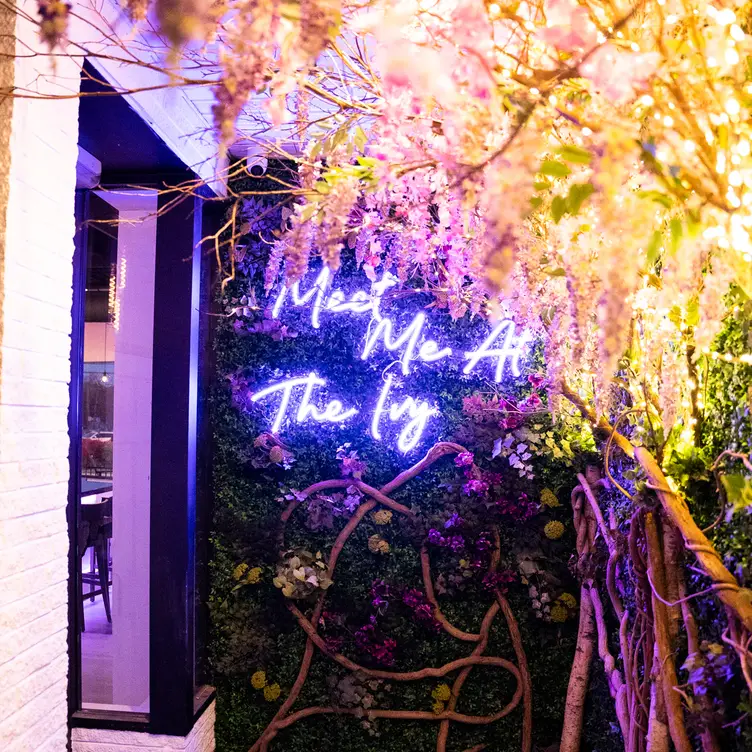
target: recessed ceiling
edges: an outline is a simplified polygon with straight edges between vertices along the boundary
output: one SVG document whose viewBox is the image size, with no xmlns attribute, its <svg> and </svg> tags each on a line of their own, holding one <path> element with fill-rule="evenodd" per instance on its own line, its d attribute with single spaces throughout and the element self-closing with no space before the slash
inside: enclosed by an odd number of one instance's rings
<svg viewBox="0 0 752 752">
<path fill-rule="evenodd" d="M 113 91 L 112 87 L 103 81 L 101 75 L 88 62 L 84 64 L 81 89 L 84 95 L 80 99 L 79 122 L 79 145 L 102 163 L 103 184 L 107 182 L 108 174 L 121 178 L 130 173 L 134 175 L 148 173 L 172 173 L 186 171 L 186 166 L 167 146 L 121 96 L 103 93 Z"/>
</svg>

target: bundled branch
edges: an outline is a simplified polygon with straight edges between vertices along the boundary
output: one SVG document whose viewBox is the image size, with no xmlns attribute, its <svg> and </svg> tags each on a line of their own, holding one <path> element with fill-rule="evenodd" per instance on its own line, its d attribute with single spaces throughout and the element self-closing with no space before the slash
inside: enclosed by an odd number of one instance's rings
<svg viewBox="0 0 752 752">
<path fill-rule="evenodd" d="M 439 723 L 436 752 L 445 752 L 452 722 L 473 725 L 489 725 L 510 714 L 522 701 L 524 705 L 522 752 L 531 752 L 531 683 L 517 623 L 508 603 L 500 591 L 495 591 L 495 600 L 488 609 L 476 634 L 456 628 L 441 612 L 434 594 L 428 551 L 424 546 L 421 552 L 423 582 L 427 596 L 434 608 L 435 617 L 447 634 L 462 641 L 475 643 L 475 647 L 467 657 L 454 660 L 441 666 L 406 672 L 373 669 L 358 664 L 340 653 L 332 652 L 317 631 L 325 600 L 325 590 L 318 597 L 309 618 L 291 601 L 286 605 L 308 638 L 296 680 L 289 694 L 265 730 L 248 752 L 265 752 L 280 731 L 303 719 L 318 715 L 357 715 L 358 709 L 346 707 L 310 707 L 291 712 L 307 680 L 314 653 L 318 650 L 343 668 L 373 678 L 394 681 L 417 681 L 428 678 L 443 677 L 455 671 L 459 672 L 453 683 L 451 696 L 446 708 L 440 713 L 406 710 L 369 709 L 368 719 L 423 720 Z M 402 515 L 415 517 L 411 510 L 391 499 L 389 495 L 446 454 L 457 454 L 466 450 L 458 444 L 440 442 L 431 448 L 423 459 L 378 490 L 358 480 L 340 479 L 321 481 L 310 486 L 289 503 L 281 514 L 278 538 L 281 551 L 285 550 L 285 527 L 294 512 L 307 497 L 322 490 L 355 485 L 366 497 L 341 531 L 331 549 L 328 561 L 328 576 L 332 580 L 338 559 L 349 538 L 369 512 L 380 504 Z M 494 713 L 483 716 L 463 714 L 456 709 L 461 690 L 474 666 L 490 666 L 507 670 L 516 680 L 516 688 L 512 697 L 506 705 Z M 505 616 L 517 659 L 517 665 L 503 658 L 486 655 L 490 631 L 500 610 Z M 499 559 L 499 535 L 490 568 L 495 569 Z M 466 752 L 480 752 L 486 745 L 479 745 Z"/>
</svg>

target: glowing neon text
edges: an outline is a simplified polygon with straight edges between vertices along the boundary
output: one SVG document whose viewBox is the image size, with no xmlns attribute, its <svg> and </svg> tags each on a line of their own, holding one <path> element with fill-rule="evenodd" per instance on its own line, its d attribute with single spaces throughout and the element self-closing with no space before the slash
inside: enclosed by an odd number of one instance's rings
<svg viewBox="0 0 752 752">
<path fill-rule="evenodd" d="M 307 377 L 295 378 L 273 384 L 251 395 L 251 402 L 256 402 L 278 392 L 282 395 L 275 416 L 272 427 L 272 433 L 278 433 L 284 423 L 293 392 L 299 387 L 304 387 L 303 392 L 295 416 L 296 422 L 302 423 L 309 419 L 319 422 L 330 422 L 341 423 L 357 413 L 356 409 L 343 410 L 343 404 L 338 400 L 329 401 L 323 410 L 319 410 L 311 401 L 313 390 L 317 387 L 325 387 L 327 383 L 312 371 Z"/>
<path fill-rule="evenodd" d="M 302 289 L 301 281 L 281 288 L 272 307 L 272 318 L 279 319 L 287 303 L 299 308 L 310 307 L 311 327 L 320 329 L 323 314 L 340 315 L 370 314 L 359 360 L 368 361 L 375 359 L 379 353 L 393 354 L 393 364 L 399 364 L 402 375 L 408 377 L 415 365 L 439 363 L 448 359 L 459 359 L 465 362 L 462 372 L 466 375 L 487 375 L 500 383 L 507 370 L 515 377 L 521 376 L 521 362 L 532 339 L 531 333 L 525 328 L 518 331 L 514 321 L 507 319 L 498 321 L 476 349 L 453 348 L 429 337 L 427 332 L 428 324 L 426 314 L 419 311 L 405 326 L 382 312 L 385 292 L 399 284 L 399 280 L 388 272 L 372 283 L 370 291 L 358 290 L 347 294 L 338 288 L 332 288 L 332 277 L 328 268 L 323 268 L 308 289 Z M 299 424 L 309 421 L 341 424 L 359 412 L 356 408 L 346 409 L 340 400 L 333 399 L 320 406 L 318 389 L 326 390 L 327 382 L 312 371 L 307 376 L 291 378 L 271 384 L 252 394 L 251 401 L 256 402 L 278 397 L 271 430 L 277 434 L 289 420 Z M 376 440 L 381 440 L 386 427 L 396 423 L 397 448 L 407 453 L 419 443 L 430 418 L 440 412 L 431 403 L 408 396 L 400 401 L 392 397 L 395 382 L 386 364 L 385 375 L 371 415 L 370 434 Z"/>
</svg>

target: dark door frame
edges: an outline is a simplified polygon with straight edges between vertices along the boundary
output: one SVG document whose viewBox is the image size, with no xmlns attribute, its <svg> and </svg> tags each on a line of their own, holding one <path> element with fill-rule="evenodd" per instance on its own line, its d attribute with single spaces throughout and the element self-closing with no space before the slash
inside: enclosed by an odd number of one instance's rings
<svg viewBox="0 0 752 752">
<path fill-rule="evenodd" d="M 81 709 L 81 648 L 77 606 L 80 562 L 77 555 L 77 508 L 81 465 L 81 410 L 86 252 L 89 229 L 86 223 L 90 191 L 77 191 L 73 286 L 70 399 L 68 420 L 70 440 L 68 522 L 70 540 L 69 565 L 69 715 L 71 727 L 105 728 L 185 736 L 215 696 L 212 688 L 202 684 L 195 668 L 204 643 L 203 629 L 206 621 L 197 615 L 206 599 L 205 555 L 199 556 L 197 569 L 196 549 L 207 545 L 202 536 L 209 509 L 208 474 L 196 470 L 206 466 L 200 436 L 206 432 L 201 408 L 207 317 L 200 314 L 202 296 L 207 299 L 207 271 L 201 247 L 203 199 L 191 196 L 157 218 L 152 399 L 150 554 L 150 713 L 146 714 Z M 168 201 L 170 196 L 159 196 L 160 207 Z"/>
</svg>

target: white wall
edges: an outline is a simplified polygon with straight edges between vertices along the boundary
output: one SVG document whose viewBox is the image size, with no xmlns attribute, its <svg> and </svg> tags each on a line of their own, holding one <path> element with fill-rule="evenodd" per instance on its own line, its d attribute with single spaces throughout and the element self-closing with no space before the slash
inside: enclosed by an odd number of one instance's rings
<svg viewBox="0 0 752 752">
<path fill-rule="evenodd" d="M 67 427 L 76 164 L 77 157 L 79 69 L 75 62 L 58 55 L 54 72 L 39 45 L 37 26 L 6 9 L 0 9 L 0 86 L 16 87 L 17 97 L 0 99 L 0 748 L 5 752 L 66 752 L 68 737 L 67 715 L 68 541 L 66 517 L 69 443 Z M 213 750 L 213 710 L 206 713 L 188 738 L 155 737 L 123 733 L 73 730 L 75 752 L 102 750 L 156 749 Z M 18 0 L 21 11 L 35 20 L 39 8 L 34 0 Z M 33 93 L 66 95 L 58 100 L 23 98 Z M 84 33 L 74 18 L 70 35 L 78 39 Z M 14 31 L 16 59 L 12 59 Z"/>
<path fill-rule="evenodd" d="M 68 444 L 67 423 L 73 256 L 75 167 L 77 158 L 78 99 L 51 101 L 15 98 L 11 113 L 4 111 L 0 129 L 10 127 L 10 142 L 0 143 L 0 177 L 7 188 L 7 201 L 0 201 L 7 232 L 0 246 L 0 747 L 6 752 L 64 752 L 67 734 L 67 616 L 68 542 L 66 514 L 68 487 Z M 15 27 L 19 38 L 14 74 L 16 86 L 44 93 L 76 93 L 78 86 L 78 69 L 72 61 L 58 58 L 55 80 L 38 76 L 49 73 L 48 58 L 29 56 L 30 49 L 38 48 L 38 28 L 17 16 L 3 19 Z M 36 18 L 36 2 L 19 3 L 28 14 Z"/>
<path fill-rule="evenodd" d="M 187 737 L 177 737 L 121 731 L 107 731 L 77 728 L 72 730 L 72 752 L 214 752 L 215 748 L 214 734 L 215 706 L 213 702 L 201 716 Z"/>
</svg>

